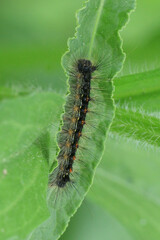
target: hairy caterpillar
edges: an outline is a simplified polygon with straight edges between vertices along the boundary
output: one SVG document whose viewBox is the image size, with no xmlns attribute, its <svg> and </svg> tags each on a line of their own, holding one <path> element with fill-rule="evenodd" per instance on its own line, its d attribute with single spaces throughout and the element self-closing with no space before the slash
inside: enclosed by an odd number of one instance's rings
<svg viewBox="0 0 160 240">
<path fill-rule="evenodd" d="M 70 93 L 67 100 L 65 108 L 67 110 L 63 116 L 63 124 L 60 134 L 59 132 L 58 143 L 60 150 L 57 158 L 58 160 L 58 169 L 50 175 L 50 186 L 55 185 L 61 188 L 65 187 L 66 183 L 71 181 L 70 176 L 73 170 L 73 165 L 76 158 L 76 153 L 79 146 L 79 141 L 82 135 L 83 128 L 85 124 L 87 112 L 88 112 L 88 106 L 91 99 L 90 93 L 91 85 L 92 73 L 99 67 L 93 65 L 91 61 L 86 59 L 79 59 L 75 64 L 74 68 L 70 72 L 70 77 L 73 81 L 76 79 L 75 83 L 70 86 Z"/>
</svg>

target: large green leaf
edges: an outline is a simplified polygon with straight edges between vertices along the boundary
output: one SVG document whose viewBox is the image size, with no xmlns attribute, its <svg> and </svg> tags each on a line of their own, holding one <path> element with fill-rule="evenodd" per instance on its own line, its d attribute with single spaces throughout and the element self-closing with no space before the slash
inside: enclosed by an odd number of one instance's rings
<svg viewBox="0 0 160 240">
<path fill-rule="evenodd" d="M 129 140 L 123 137 L 119 137 L 116 135 L 112 135 L 107 142 L 105 154 L 104 153 L 102 164 L 98 169 L 96 173 L 96 178 L 92 190 L 89 194 L 90 198 L 100 205 L 108 212 L 118 220 L 134 240 L 151 238 L 155 240 L 159 239 L 160 235 L 159 223 L 160 219 L 159 210 L 160 212 L 160 205 L 159 198 L 160 194 L 159 187 L 159 166 L 160 168 L 159 157 L 160 154 L 159 149 L 151 149 L 143 148 L 142 145 L 137 148 L 137 142 L 131 139 Z"/>
<path fill-rule="evenodd" d="M 49 157 L 55 156 L 54 142 L 55 130 L 56 126 L 50 124 L 58 121 L 61 111 L 60 107 L 63 101 L 61 97 L 55 94 L 49 93 L 38 93 L 25 97 L 20 97 L 13 100 L 4 100 L 0 105 L 0 140 L 1 144 L 0 151 L 0 203 L 0 239 L 8 239 L 13 236 L 17 239 L 23 239 L 26 235 L 49 216 L 49 212 L 46 203 L 46 188 L 48 180 L 48 165 Z M 54 132 L 53 137 L 48 134 Z M 46 129 L 50 126 L 48 130 Z"/>
<path fill-rule="evenodd" d="M 159 174 L 160 163 L 159 161 L 160 151 L 159 147 L 160 131 L 160 121 L 159 117 L 160 111 L 159 103 L 160 89 L 160 78 L 159 69 L 151 71 L 123 77 L 115 81 L 116 85 L 115 97 L 118 104 L 115 117 L 110 132 L 110 136 L 106 143 L 106 150 L 103 157 L 103 160 L 96 174 L 96 178 L 93 187 L 92 192 L 89 193 L 89 197 L 94 200 L 116 218 L 126 229 L 132 239 L 136 240 L 141 239 L 152 239 L 156 240 L 160 238 L 160 231 L 159 227 L 160 215 L 159 216 L 160 206 L 159 198 L 160 196 L 159 183 L 160 179 Z"/>
<path fill-rule="evenodd" d="M 112 1 L 98 0 L 93 0 L 86 3 L 86 5 L 78 14 L 78 26 L 75 38 L 69 40 L 69 52 L 67 52 L 63 58 L 63 66 L 68 74 L 68 69 L 74 58 L 85 58 L 91 60 L 93 63 L 103 58 L 103 68 L 99 70 L 99 74 L 102 74 L 100 80 L 94 81 L 92 84 L 93 89 L 97 89 L 96 96 L 101 103 L 101 107 L 97 105 L 91 105 L 89 110 L 96 112 L 96 116 L 90 115 L 87 118 L 88 123 L 94 124 L 93 128 L 84 128 L 83 134 L 88 136 L 93 140 L 88 143 L 88 139 L 85 138 L 80 141 L 80 147 L 88 149 L 83 157 L 78 149 L 77 158 L 79 158 L 85 162 L 85 168 L 77 161 L 74 166 L 79 173 L 77 177 L 74 173 L 75 181 L 75 188 L 71 186 L 67 195 L 64 190 L 59 190 L 58 195 L 54 187 L 49 188 L 48 201 L 51 217 L 31 233 L 28 239 L 57 239 L 64 231 L 68 223 L 70 218 L 75 212 L 80 205 L 90 186 L 91 185 L 95 169 L 99 162 L 102 155 L 107 130 L 111 122 L 113 114 L 112 89 L 113 89 L 111 80 L 116 73 L 120 70 L 124 57 L 121 48 L 121 41 L 119 37 L 118 32 L 127 21 L 129 12 L 134 6 L 134 1 L 132 0 L 128 1 L 118 0 L 113 3 Z"/>
</svg>

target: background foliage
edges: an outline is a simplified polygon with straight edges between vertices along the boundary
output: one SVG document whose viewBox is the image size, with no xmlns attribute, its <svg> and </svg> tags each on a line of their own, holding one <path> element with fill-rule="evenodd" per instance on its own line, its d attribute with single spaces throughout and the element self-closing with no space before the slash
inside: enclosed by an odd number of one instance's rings
<svg viewBox="0 0 160 240">
<path fill-rule="evenodd" d="M 121 239 L 125 240 L 136 239 L 150 239 L 157 240 L 160 236 L 159 222 L 160 218 L 159 212 L 160 208 L 159 165 L 159 143 L 160 93 L 160 72 L 159 68 L 160 54 L 160 34 L 159 11 L 160 4 L 158 0 L 137 0 L 137 8 L 125 30 L 123 30 L 124 47 L 127 57 L 123 70 L 115 81 L 115 97 L 117 105 L 116 115 L 106 145 L 106 150 L 101 164 L 98 168 L 94 184 L 84 203 L 72 220 L 70 225 L 62 239 L 104 239 L 104 236 L 110 240 Z M 37 131 L 46 124 L 44 115 L 48 114 L 48 108 L 41 118 L 39 127 L 36 123 L 36 112 L 45 109 L 45 102 L 50 102 L 50 108 L 60 114 L 61 110 L 52 105 L 53 100 L 50 91 L 54 90 L 57 94 L 56 100 L 61 104 L 63 100 L 58 96 L 66 93 L 66 79 L 60 64 L 61 55 L 65 52 L 68 37 L 73 36 L 76 22 L 74 12 L 82 6 L 82 1 L 49 0 L 21 1 L 2 0 L 0 11 L 0 94 L 1 122 L 10 114 L 14 121 L 1 125 L 1 132 L 6 132 L 5 127 L 8 129 L 6 139 L 1 138 L 1 181 L 5 176 L 6 165 L 9 174 L 15 171 L 5 160 L 4 148 L 9 149 L 12 158 L 21 149 L 17 166 L 21 168 L 22 160 L 29 163 L 30 154 L 24 151 L 29 145 L 29 131 Z M 32 105 L 34 116 L 26 116 L 26 122 L 25 129 L 17 119 L 19 114 L 14 106 L 21 106 L 25 100 L 20 96 L 27 96 L 27 92 L 35 92 L 27 100 L 27 108 L 31 107 L 30 102 L 35 103 Z M 29 223 L 41 221 L 48 213 L 43 200 L 40 204 L 37 198 L 37 211 L 42 212 L 42 217 L 35 221 L 34 216 L 24 210 L 21 216 L 30 219 Z M 47 153 L 38 152 L 39 147 L 35 144 L 32 150 L 36 152 L 38 158 Z M 29 182 L 32 186 L 31 191 L 38 186 L 42 192 L 44 187 L 35 180 L 35 185 Z M 47 171 L 45 160 L 43 164 L 33 166 L 33 169 L 42 168 Z M 5 192 L 8 199 L 13 197 L 6 189 L 2 189 L 1 194 Z M 22 189 L 25 181 L 19 173 L 18 177 L 22 179 Z M 5 203 L 1 202 L 0 206 L 2 210 Z M 12 182 L 12 174 L 7 181 Z M 17 143 L 15 136 L 20 136 Z M 32 175 L 29 171 L 27 180 Z M 15 195 L 20 191 L 15 188 Z M 39 100 L 39 91 L 42 95 Z M 22 145 L 21 139 L 25 139 Z M 11 147 L 15 147 L 13 153 Z M 5 145 L 10 142 L 11 146 Z M 12 109 L 8 114 L 8 109 Z M 25 194 L 30 194 L 26 190 Z M 3 234 L 3 229 L 0 230 Z"/>
</svg>

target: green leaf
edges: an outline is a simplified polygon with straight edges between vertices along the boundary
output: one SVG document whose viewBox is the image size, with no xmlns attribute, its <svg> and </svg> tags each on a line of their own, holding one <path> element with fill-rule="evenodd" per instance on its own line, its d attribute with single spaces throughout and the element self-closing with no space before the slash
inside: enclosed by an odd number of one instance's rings
<svg viewBox="0 0 160 240">
<path fill-rule="evenodd" d="M 49 157 L 53 158 L 55 154 L 55 150 L 53 147 L 55 144 L 53 137 L 48 134 L 53 132 L 55 137 L 55 126 L 50 124 L 58 121 L 61 111 L 60 106 L 63 102 L 62 98 L 55 94 L 51 93 L 38 93 L 25 97 L 20 97 L 15 99 L 2 101 L 0 105 L 0 140 L 1 144 L 0 151 L 0 200 L 0 239 L 10 239 L 9 237 L 15 237 L 15 239 L 23 239 L 37 226 L 49 216 L 49 212 L 46 203 L 46 186 L 48 182 L 48 165 Z M 48 125 L 50 127 L 47 132 Z"/>
<path fill-rule="evenodd" d="M 120 135 L 140 141 L 140 143 L 146 146 L 149 144 L 153 147 L 157 147 L 160 145 L 159 141 L 160 133 L 159 124 L 160 126 L 160 115 L 159 111 L 160 107 L 159 105 L 160 101 L 160 86 L 159 82 L 160 74 L 159 68 L 154 70 L 140 73 L 122 77 L 115 80 L 116 88 L 115 97 L 117 104 L 116 115 L 111 128 L 111 132 L 116 133 Z"/>
<path fill-rule="evenodd" d="M 108 240 L 114 240 L 118 238 L 120 240 L 133 240 L 131 236 L 128 233 L 124 226 L 116 219 L 110 214 L 103 210 L 105 209 L 101 207 L 92 200 L 87 199 L 82 205 L 78 211 L 71 220 L 69 226 L 66 231 L 60 239 L 70 240 L 74 240 L 74 239 L 78 240 L 87 239 L 97 240 L 98 239 L 103 240 L 106 235 Z"/>
<path fill-rule="evenodd" d="M 92 200 L 101 205 L 108 212 L 118 220 L 125 228 L 131 238 L 135 240 L 142 239 L 148 239 L 148 236 L 155 240 L 159 239 L 160 233 L 158 222 L 160 221 L 159 211 L 160 207 L 159 196 L 160 198 L 159 183 L 160 179 L 159 174 L 159 158 L 160 152 L 159 148 L 160 130 L 160 110 L 159 106 L 160 86 L 159 80 L 160 76 L 159 68 L 151 71 L 123 77 L 115 80 L 116 86 L 115 94 L 117 103 L 116 115 L 110 130 L 110 136 L 106 143 L 106 149 L 100 166 L 98 169 L 92 191 L 90 191 L 89 196 Z"/>
<path fill-rule="evenodd" d="M 159 82 L 160 76 L 160 69 L 157 69 L 153 70 L 130 75 L 115 79 L 115 85 L 116 89 L 115 94 L 115 98 L 116 102 L 120 102 L 121 106 L 123 104 L 127 104 L 129 108 L 134 108 L 135 106 L 141 108 L 145 109 L 147 111 L 153 112 L 159 111 L 160 107 L 160 86 Z"/>
<path fill-rule="evenodd" d="M 159 149 L 151 148 L 147 148 L 137 144 L 137 142 L 131 139 L 129 140 L 123 137 L 119 137 L 116 135 L 111 134 L 110 137 L 106 143 L 106 150 L 104 154 L 102 163 L 98 169 L 96 175 L 92 190 L 89 193 L 89 198 L 94 201 L 119 221 L 123 227 L 125 227 L 131 239 L 136 240 L 140 239 L 144 240 L 149 238 L 147 237 L 152 235 L 152 239 L 157 240 L 160 236 L 160 231 L 159 227 L 160 215 L 159 216 L 160 207 L 159 196 L 160 198 L 159 183 L 160 179 L 159 174 L 159 169 L 160 165 L 159 160 Z"/>
<path fill-rule="evenodd" d="M 84 146 L 89 150 L 85 152 L 85 157 L 81 156 L 79 151 L 77 153 L 78 157 L 85 161 L 85 168 L 75 162 L 75 166 L 78 168 L 79 176 L 75 180 L 78 191 L 74 188 L 69 188 L 69 194 L 65 194 L 64 190 L 57 192 L 59 193 L 58 197 L 54 188 L 49 188 L 48 201 L 51 217 L 32 232 L 28 238 L 29 240 L 42 239 L 55 239 L 59 238 L 66 228 L 71 217 L 80 205 L 90 186 L 94 175 L 95 169 L 101 158 L 104 147 L 104 142 L 106 138 L 106 134 L 113 116 L 112 85 L 111 79 L 121 69 L 124 56 L 121 49 L 121 41 L 119 37 L 118 32 L 126 22 L 128 18 L 128 14 L 134 6 L 134 1 L 132 0 L 127 2 L 123 0 L 112 1 L 98 0 L 93 0 L 86 3 L 86 5 L 78 14 L 78 26 L 76 36 L 77 37 L 69 40 L 69 52 L 67 52 L 63 58 L 63 63 L 66 73 L 68 73 L 68 69 L 74 58 L 83 58 L 90 59 L 93 63 L 103 58 L 104 69 L 100 69 L 101 79 L 93 82 L 93 86 L 99 90 L 96 93 L 101 103 L 101 108 L 98 104 L 90 107 L 91 111 L 93 110 L 96 112 L 95 116 L 88 116 L 87 119 L 88 123 L 94 123 L 94 128 L 84 128 L 83 134 L 88 136 L 93 140 L 89 142 L 85 139 L 80 140 L 80 146 Z"/>
<path fill-rule="evenodd" d="M 10 99 L 15 98 L 19 96 L 24 96 L 28 94 L 29 93 L 25 91 L 17 92 L 12 89 L 13 88 L 6 87 L 2 87 L 1 85 L 0 90 L 0 101 L 4 99 Z"/>
<path fill-rule="evenodd" d="M 160 130 L 159 125 L 160 127 L 160 121 L 159 114 L 150 114 L 141 109 L 140 110 L 135 108 L 133 110 L 131 107 L 131 109 L 125 106 L 120 106 L 122 107 L 117 107 L 116 112 L 116 116 L 111 128 L 111 132 L 124 136 L 128 138 L 132 138 L 137 140 L 141 142 L 141 144 L 147 145 L 149 144 L 153 146 L 158 147 L 160 146 L 160 140 L 159 142 L 160 134 Z"/>
</svg>

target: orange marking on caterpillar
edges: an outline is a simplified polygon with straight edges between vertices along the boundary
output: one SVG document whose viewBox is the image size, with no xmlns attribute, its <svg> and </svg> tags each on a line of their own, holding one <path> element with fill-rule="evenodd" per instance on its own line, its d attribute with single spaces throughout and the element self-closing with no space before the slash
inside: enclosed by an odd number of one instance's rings
<svg viewBox="0 0 160 240">
<path fill-rule="evenodd" d="M 78 112 L 79 111 L 79 107 L 78 106 L 74 106 L 74 108 L 73 108 L 75 112 Z"/>
<path fill-rule="evenodd" d="M 90 99 L 88 96 L 86 99 L 87 103 Z"/>
<path fill-rule="evenodd" d="M 78 134 L 79 138 L 82 134 L 80 131 Z"/>
<path fill-rule="evenodd" d="M 88 111 L 88 109 L 86 107 L 84 110 L 84 113 L 87 113 Z"/>
<path fill-rule="evenodd" d="M 66 147 L 68 147 L 68 149 L 71 145 L 71 144 L 68 140 L 66 143 Z"/>
<path fill-rule="evenodd" d="M 80 95 L 78 93 L 75 97 L 76 100 L 79 100 L 80 99 Z"/>
<path fill-rule="evenodd" d="M 85 123 L 85 121 L 83 120 L 81 122 L 83 126 Z"/>
<path fill-rule="evenodd" d="M 68 159 L 68 155 L 64 154 L 63 156 L 64 160 L 67 160 Z"/>
<path fill-rule="evenodd" d="M 73 134 L 73 130 L 71 129 L 69 129 L 68 132 L 70 136 Z"/>
<path fill-rule="evenodd" d="M 79 74 L 78 72 L 77 77 L 79 80 L 82 76 L 82 74 L 80 73 Z M 81 86 L 79 88 L 82 86 L 78 84 L 77 86 Z"/>
<path fill-rule="evenodd" d="M 76 123 L 77 122 L 77 118 L 74 117 L 71 119 L 72 123 Z"/>
</svg>

